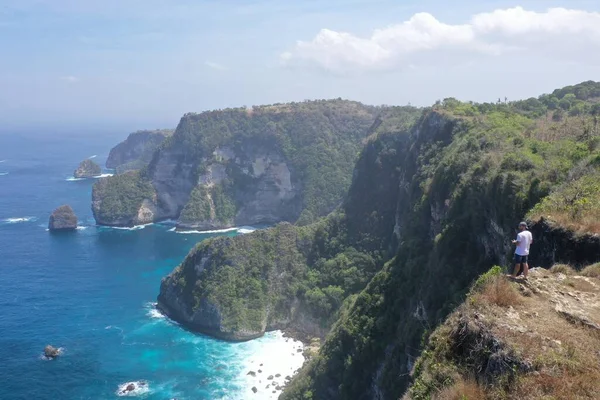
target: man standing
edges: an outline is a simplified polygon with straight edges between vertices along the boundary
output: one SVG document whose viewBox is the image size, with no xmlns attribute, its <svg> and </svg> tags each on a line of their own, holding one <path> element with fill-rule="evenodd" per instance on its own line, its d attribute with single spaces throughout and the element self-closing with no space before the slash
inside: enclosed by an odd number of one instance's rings
<svg viewBox="0 0 600 400">
<path fill-rule="evenodd" d="M 525 279 L 527 278 L 529 266 L 528 265 L 528 258 L 530 246 L 533 241 L 532 234 L 527 230 L 527 226 L 526 222 L 519 222 L 519 232 L 516 239 L 511 242 L 516 245 L 514 260 L 514 270 L 511 276 L 515 279 L 517 275 L 521 266 L 523 267 L 523 274 Z"/>
</svg>

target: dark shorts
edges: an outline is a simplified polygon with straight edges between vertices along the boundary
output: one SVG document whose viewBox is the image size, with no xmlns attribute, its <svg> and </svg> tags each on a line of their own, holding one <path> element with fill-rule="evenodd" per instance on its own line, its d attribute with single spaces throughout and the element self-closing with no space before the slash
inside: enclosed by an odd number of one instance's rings
<svg viewBox="0 0 600 400">
<path fill-rule="evenodd" d="M 515 254 L 514 257 L 514 262 L 515 264 L 519 264 L 528 263 L 528 256 L 526 255 L 521 255 Z"/>
</svg>

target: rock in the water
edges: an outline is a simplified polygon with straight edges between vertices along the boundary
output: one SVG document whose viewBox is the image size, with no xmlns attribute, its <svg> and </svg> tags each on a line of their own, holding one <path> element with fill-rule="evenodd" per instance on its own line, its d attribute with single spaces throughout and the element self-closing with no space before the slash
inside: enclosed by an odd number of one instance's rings
<svg viewBox="0 0 600 400">
<path fill-rule="evenodd" d="M 51 215 L 49 219 L 48 229 L 51 231 L 56 231 L 75 230 L 77 227 L 78 219 L 70 205 L 62 205 L 54 210 Z"/>
<path fill-rule="evenodd" d="M 81 162 L 78 167 L 74 172 L 74 178 L 87 178 L 96 177 L 102 174 L 101 167 L 96 163 L 90 159 L 86 159 Z"/>
<path fill-rule="evenodd" d="M 54 347 L 50 345 L 47 345 L 44 350 L 44 353 L 45 357 L 53 359 L 54 358 L 58 357 L 60 354 L 60 349 Z"/>
<path fill-rule="evenodd" d="M 255 393 L 257 393 L 258 389 L 256 387 L 252 387 L 252 391 Z"/>
<path fill-rule="evenodd" d="M 246 374 L 254 377 L 256 376 L 256 372 L 252 371 L 250 371 Z"/>
</svg>

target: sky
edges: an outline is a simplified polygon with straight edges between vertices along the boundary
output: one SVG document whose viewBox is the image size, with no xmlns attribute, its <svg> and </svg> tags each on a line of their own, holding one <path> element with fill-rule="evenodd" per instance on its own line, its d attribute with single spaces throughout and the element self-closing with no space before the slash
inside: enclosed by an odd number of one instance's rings
<svg viewBox="0 0 600 400">
<path fill-rule="evenodd" d="M 222 108 L 339 97 L 370 103 L 425 106 L 449 96 L 478 102 L 535 97 L 559 87 L 587 80 L 600 80 L 600 4 L 597 0 L 535 1 L 346 0 L 254 0 L 101 0 L 0 0 L 0 131 L 52 128 L 80 130 L 108 129 L 129 131 L 138 129 L 175 127 L 183 113 Z"/>
</svg>

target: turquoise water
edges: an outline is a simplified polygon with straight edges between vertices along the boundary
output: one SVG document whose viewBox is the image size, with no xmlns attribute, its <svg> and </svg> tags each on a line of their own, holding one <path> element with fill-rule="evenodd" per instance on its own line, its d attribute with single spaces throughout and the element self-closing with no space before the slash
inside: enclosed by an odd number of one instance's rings
<svg viewBox="0 0 600 400">
<path fill-rule="evenodd" d="M 172 231 L 170 225 L 153 225 L 134 230 L 122 230 L 95 226 L 90 209 L 90 197 L 93 180 L 67 180 L 80 160 L 95 155 L 95 160 L 103 164 L 114 138 L 40 140 L 36 138 L 0 136 L 0 360 L 0 399 L 114 399 L 119 386 L 127 382 L 143 380 L 148 382 L 148 389 L 133 393 L 140 399 L 235 399 L 276 397 L 260 378 L 260 392 L 255 396 L 249 389 L 254 384 L 245 373 L 255 364 L 264 363 L 264 370 L 280 371 L 285 376 L 301 365 L 300 355 L 291 357 L 295 347 L 275 332 L 256 341 L 233 344 L 190 333 L 163 317 L 153 308 L 161 279 L 179 263 L 196 242 L 210 236 L 205 234 L 179 234 Z M 81 227 L 76 233 L 52 234 L 46 230 L 48 217 L 52 210 L 63 203 L 71 204 L 79 218 Z M 63 348 L 63 356 L 47 362 L 40 356 L 46 343 Z"/>
</svg>

